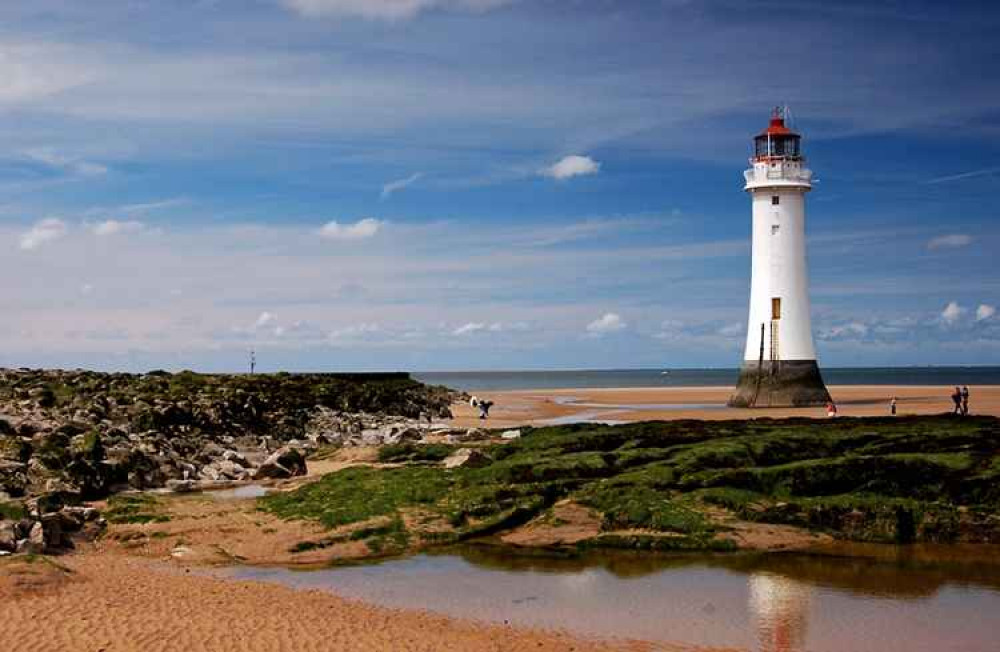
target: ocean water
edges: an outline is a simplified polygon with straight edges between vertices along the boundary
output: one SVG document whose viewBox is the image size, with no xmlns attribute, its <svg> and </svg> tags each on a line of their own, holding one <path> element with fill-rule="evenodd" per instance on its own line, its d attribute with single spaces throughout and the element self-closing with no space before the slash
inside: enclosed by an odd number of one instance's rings
<svg viewBox="0 0 1000 652">
<path fill-rule="evenodd" d="M 466 391 L 486 391 L 579 388 L 732 386 L 737 382 L 738 369 L 641 369 L 619 370 L 439 372 L 416 372 L 412 376 L 419 381 Z M 825 368 L 821 371 L 827 385 L 929 385 L 933 386 L 976 385 L 1000 385 L 1000 366 L 969 366 L 965 367 L 884 367 L 862 368 Z"/>
</svg>

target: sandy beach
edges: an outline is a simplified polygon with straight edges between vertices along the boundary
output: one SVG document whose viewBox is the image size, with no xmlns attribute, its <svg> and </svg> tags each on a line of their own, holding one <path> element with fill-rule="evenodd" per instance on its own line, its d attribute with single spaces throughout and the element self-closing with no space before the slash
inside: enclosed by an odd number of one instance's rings
<svg viewBox="0 0 1000 652">
<path fill-rule="evenodd" d="M 567 634 L 466 622 L 424 612 L 387 609 L 341 598 L 326 592 L 297 590 L 269 584 L 221 579 L 187 569 L 96 548 L 53 560 L 63 569 L 43 560 L 28 564 L 9 559 L 0 563 L 0 640 L 16 643 L 12 649 L 53 652 L 144 652 L 165 651 L 210 652 L 258 650 L 300 652 L 337 650 L 342 651 L 379 652 L 392 650 L 437 652 L 452 650 L 503 651 L 588 651 L 605 650 L 639 651 L 655 649 L 642 643 L 584 641 Z"/>
<path fill-rule="evenodd" d="M 454 424 L 465 427 L 487 426 L 493 428 L 511 428 L 523 425 L 542 425 L 580 421 L 632 422 L 650 420 L 709 419 L 713 420 L 794 417 L 827 418 L 823 407 L 797 408 L 739 409 L 724 407 L 733 387 L 681 387 L 523 390 L 492 392 L 482 392 L 482 396 L 495 402 L 486 423 L 478 418 L 478 411 L 465 403 L 454 406 Z M 837 405 L 839 416 L 888 416 L 891 397 L 897 397 L 898 414 L 938 414 L 952 411 L 950 395 L 954 388 L 945 386 L 851 386 L 830 386 L 830 391 Z M 1000 385 L 971 387 L 970 413 L 1000 416 Z"/>
</svg>

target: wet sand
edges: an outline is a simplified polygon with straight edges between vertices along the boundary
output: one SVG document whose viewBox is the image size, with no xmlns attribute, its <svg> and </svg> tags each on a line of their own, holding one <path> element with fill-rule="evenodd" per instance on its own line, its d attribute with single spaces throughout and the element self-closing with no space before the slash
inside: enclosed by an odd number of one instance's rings
<svg viewBox="0 0 1000 652">
<path fill-rule="evenodd" d="M 798 417 L 827 418 L 823 407 L 741 409 L 724 407 L 733 387 L 721 387 L 697 387 L 523 390 L 482 393 L 483 397 L 495 401 L 487 422 L 478 419 L 478 411 L 464 403 L 454 406 L 454 425 L 461 427 L 511 428 L 523 425 L 543 425 L 581 421 L 627 422 L 651 420 L 700 419 L 722 420 L 731 419 Z M 945 386 L 830 386 L 830 391 L 837 405 L 839 416 L 888 416 L 891 397 L 897 397 L 898 414 L 938 414 L 952 411 L 950 394 L 954 388 Z M 1000 416 L 1000 386 L 971 386 L 970 413 Z"/>
<path fill-rule="evenodd" d="M 143 559 L 110 552 L 90 551 L 57 559 L 70 572 L 64 572 L 41 560 L 32 564 L 0 562 L 0 640 L 11 642 L 16 650 L 148 652 L 170 651 L 213 652 L 260 650 L 269 652 L 356 651 L 543 651 L 652 650 L 643 643 L 586 641 L 563 633 L 463 621 L 416 610 L 399 610 L 373 606 L 320 591 L 293 589 L 266 583 L 226 580 Z"/>
</svg>

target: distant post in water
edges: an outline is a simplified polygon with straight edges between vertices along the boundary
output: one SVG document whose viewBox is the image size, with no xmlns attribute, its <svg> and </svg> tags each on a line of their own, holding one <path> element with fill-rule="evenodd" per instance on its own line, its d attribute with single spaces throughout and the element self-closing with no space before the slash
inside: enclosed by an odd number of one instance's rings
<svg viewBox="0 0 1000 652">
<path fill-rule="evenodd" d="M 734 407 L 782 407 L 823 405 L 831 400 L 817 364 L 811 326 L 805 234 L 805 194 L 811 190 L 812 172 L 806 168 L 801 149 L 801 136 L 785 126 L 785 110 L 774 109 L 768 128 L 755 137 L 751 167 L 745 171 L 745 189 L 752 198 L 752 270 L 747 341 L 737 387 L 728 404 Z"/>
</svg>

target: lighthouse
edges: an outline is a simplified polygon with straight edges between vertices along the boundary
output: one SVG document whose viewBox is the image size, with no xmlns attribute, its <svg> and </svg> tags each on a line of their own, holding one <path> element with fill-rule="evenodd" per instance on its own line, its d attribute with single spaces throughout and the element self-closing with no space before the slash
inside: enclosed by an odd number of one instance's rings
<svg viewBox="0 0 1000 652">
<path fill-rule="evenodd" d="M 752 200 L 752 271 L 747 340 L 737 387 L 729 402 L 732 407 L 783 407 L 822 405 L 830 400 L 817 363 L 811 328 L 805 236 L 805 195 L 811 190 L 812 172 L 806 168 L 801 148 L 801 136 L 785 126 L 785 110 L 775 108 L 768 127 L 754 138 L 751 167 L 744 172 L 745 188 Z"/>
</svg>

